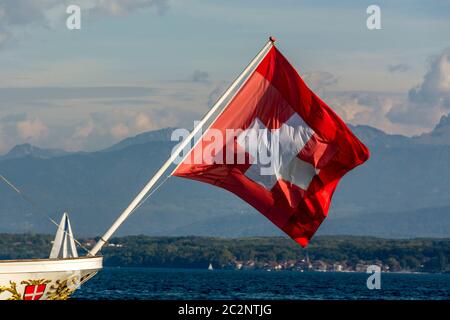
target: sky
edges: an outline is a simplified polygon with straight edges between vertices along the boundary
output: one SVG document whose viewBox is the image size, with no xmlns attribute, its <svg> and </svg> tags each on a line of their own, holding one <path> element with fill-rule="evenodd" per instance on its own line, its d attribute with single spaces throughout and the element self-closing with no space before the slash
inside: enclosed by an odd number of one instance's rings
<svg viewBox="0 0 450 320">
<path fill-rule="evenodd" d="M 171 126 L 191 128 L 194 120 L 199 119 L 266 42 L 270 34 L 278 39 L 277 46 L 296 68 L 311 88 L 316 91 L 346 122 L 373 126 L 389 133 L 397 133 L 411 136 L 430 131 L 442 116 L 450 112 L 450 0 L 344 1 L 281 1 L 131 0 L 0 0 L 0 155 L 9 151 L 15 144 L 30 143 L 40 147 L 90 151 L 104 148 L 127 137 L 143 132 Z M 81 7 L 81 30 L 69 30 L 66 26 L 66 7 L 72 3 Z M 368 5 L 377 4 L 381 10 L 381 30 L 369 30 L 366 25 Z"/>
</svg>

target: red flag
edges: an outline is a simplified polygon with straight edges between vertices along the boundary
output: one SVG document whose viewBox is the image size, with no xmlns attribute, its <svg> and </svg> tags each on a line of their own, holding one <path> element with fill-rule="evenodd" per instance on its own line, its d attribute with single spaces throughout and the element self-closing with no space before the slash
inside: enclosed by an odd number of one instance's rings
<svg viewBox="0 0 450 320">
<path fill-rule="evenodd" d="M 333 193 L 341 177 L 350 170 L 366 161 L 369 156 L 369 150 L 353 134 L 342 120 L 317 96 L 308 88 L 296 71 L 276 47 L 272 46 L 269 51 L 226 107 L 175 171 L 173 175 L 201 181 L 229 190 L 250 204 L 302 246 L 305 247 L 327 215 Z M 263 166 L 256 160 L 260 152 L 265 150 L 273 158 L 269 166 Z M 231 128 L 237 131 L 235 135 L 226 135 Z M 218 139 L 217 132 L 222 133 L 223 139 Z"/>
<path fill-rule="evenodd" d="M 38 300 L 44 295 L 46 287 L 46 284 L 40 284 L 38 285 L 29 285 L 25 287 L 24 291 L 23 300 Z"/>
</svg>

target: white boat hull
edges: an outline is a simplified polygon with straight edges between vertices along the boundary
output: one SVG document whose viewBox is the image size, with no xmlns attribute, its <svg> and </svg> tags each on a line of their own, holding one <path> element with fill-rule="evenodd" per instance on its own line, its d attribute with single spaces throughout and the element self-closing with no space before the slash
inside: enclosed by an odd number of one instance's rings
<svg viewBox="0 0 450 320">
<path fill-rule="evenodd" d="M 10 260 L 0 261 L 0 300 L 66 300 L 80 286 L 96 274 L 102 267 L 103 257 L 78 257 L 80 258 L 58 259 L 41 259 L 19 260 Z"/>
</svg>

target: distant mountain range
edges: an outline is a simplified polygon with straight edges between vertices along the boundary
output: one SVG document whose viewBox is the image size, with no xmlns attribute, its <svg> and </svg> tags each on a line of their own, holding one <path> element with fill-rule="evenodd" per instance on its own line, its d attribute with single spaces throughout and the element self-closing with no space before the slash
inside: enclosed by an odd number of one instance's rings
<svg viewBox="0 0 450 320">
<path fill-rule="evenodd" d="M 450 145 L 450 114 L 445 116 L 441 117 L 440 121 L 432 131 L 428 133 L 425 133 L 419 136 L 414 137 L 413 140 L 418 143 L 426 144 L 445 145 Z"/>
<path fill-rule="evenodd" d="M 101 235 L 121 211 L 170 154 L 175 143 L 170 141 L 171 127 L 141 134 L 124 140 L 106 149 L 95 152 L 70 153 L 60 150 L 41 149 L 30 145 L 17 146 L 0 158 L 0 173 L 6 176 L 36 202 L 40 204 L 40 208 L 33 208 L 5 185 L 0 183 L 0 232 L 54 232 L 55 228 L 41 213 L 58 220 L 65 209 L 69 212 L 75 234 L 81 236 Z M 391 237 L 450 237 L 450 118 L 446 115 L 431 132 L 413 137 L 387 134 L 380 130 L 367 126 L 351 126 L 351 130 L 367 144 L 371 151 L 371 157 L 367 163 L 348 174 L 338 186 L 329 215 L 319 231 L 320 234 L 346 234 Z M 262 216 L 241 200 L 225 191 L 205 184 L 174 177 L 170 179 L 123 225 L 118 234 L 246 236 L 281 234 L 278 230 Z"/>
<path fill-rule="evenodd" d="M 159 130 L 142 133 L 137 135 L 133 137 L 127 138 L 112 146 L 103 150 L 103 152 L 114 151 L 120 150 L 134 145 L 150 143 L 151 142 L 166 142 L 171 141 L 171 134 L 175 128 L 164 128 Z"/>
<path fill-rule="evenodd" d="M 47 159 L 60 156 L 66 155 L 70 153 L 66 151 L 58 149 L 43 149 L 32 145 L 27 143 L 25 144 L 17 145 L 11 149 L 8 153 L 0 157 L 0 161 L 3 160 L 14 159 L 26 157 L 30 156 L 31 157 L 43 159 Z"/>
</svg>

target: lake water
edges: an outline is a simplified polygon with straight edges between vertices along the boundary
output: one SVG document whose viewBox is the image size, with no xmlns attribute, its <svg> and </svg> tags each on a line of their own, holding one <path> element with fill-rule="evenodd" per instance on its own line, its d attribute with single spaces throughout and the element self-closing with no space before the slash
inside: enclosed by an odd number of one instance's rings
<svg viewBox="0 0 450 320">
<path fill-rule="evenodd" d="M 288 271 L 269 272 L 265 271 L 204 270 L 176 269 L 126 268 L 106 268 L 85 284 L 72 297 L 76 299 L 450 299 L 450 274 L 403 274 L 381 273 L 381 290 L 369 290 L 366 285 L 368 274 L 360 273 L 304 273 Z"/>
</svg>

